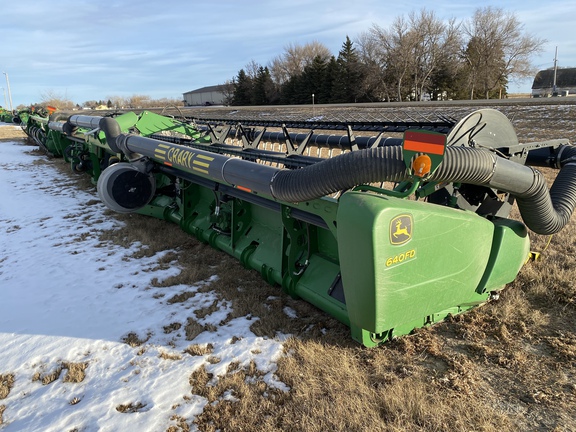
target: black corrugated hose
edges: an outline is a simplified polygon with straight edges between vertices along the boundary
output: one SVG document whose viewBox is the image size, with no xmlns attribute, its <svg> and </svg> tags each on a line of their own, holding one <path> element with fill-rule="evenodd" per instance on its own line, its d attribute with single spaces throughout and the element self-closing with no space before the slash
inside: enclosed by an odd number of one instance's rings
<svg viewBox="0 0 576 432">
<path fill-rule="evenodd" d="M 562 157 L 558 164 L 561 168 L 550 191 L 542 174 L 533 168 L 509 161 L 488 151 L 467 147 L 447 147 L 444 159 L 439 168 L 430 179 L 434 181 L 457 182 L 491 187 L 515 196 L 524 222 L 531 230 L 539 234 L 548 235 L 560 231 L 568 222 L 576 206 L 576 159 L 576 148 L 568 145 L 558 152 Z M 281 170 L 274 176 L 271 186 L 271 192 L 276 199 L 287 202 L 298 202 L 311 200 L 362 184 L 385 181 L 398 182 L 408 179 L 408 173 L 402 158 L 402 150 L 400 146 L 386 146 L 347 153 L 298 170 Z"/>
</svg>

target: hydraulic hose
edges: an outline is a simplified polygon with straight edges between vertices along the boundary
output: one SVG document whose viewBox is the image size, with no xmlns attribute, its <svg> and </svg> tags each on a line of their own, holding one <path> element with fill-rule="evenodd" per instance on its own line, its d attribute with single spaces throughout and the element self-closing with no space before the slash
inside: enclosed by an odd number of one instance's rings
<svg viewBox="0 0 576 432">
<path fill-rule="evenodd" d="M 559 231 L 568 223 L 576 205 L 576 163 L 570 163 L 565 165 L 558 174 L 549 192 L 543 176 L 539 173 L 535 180 L 533 187 L 529 193 L 516 196 L 519 209 L 525 223 L 529 228 L 538 233 L 547 235 L 555 233 Z"/>
<path fill-rule="evenodd" d="M 402 150 L 400 146 L 389 146 L 346 153 L 297 170 L 279 170 L 272 180 L 270 188 L 274 197 L 279 200 L 289 202 L 296 202 L 307 201 L 366 183 L 385 181 L 399 182 L 407 178 L 408 174 L 406 167 L 402 159 Z"/>
<path fill-rule="evenodd" d="M 535 226 L 546 233 L 558 232 L 569 220 L 576 206 L 576 185 L 574 179 L 576 175 L 576 146 L 561 145 L 556 152 L 555 167 L 561 168 L 549 192 L 546 183 L 540 172 L 529 194 L 517 196 L 517 202 L 526 224 Z"/>
<path fill-rule="evenodd" d="M 549 235 L 560 231 L 569 220 L 576 206 L 576 162 L 560 163 L 562 167 L 549 193 L 545 180 L 540 172 L 532 168 L 503 159 L 488 151 L 467 147 L 447 147 L 443 163 L 430 179 L 431 181 L 465 183 L 490 187 L 509 193 L 516 197 L 521 215 L 528 228 L 539 234 Z M 278 171 L 271 184 L 272 195 L 278 200 L 290 202 L 306 201 L 347 189 L 360 184 L 385 181 L 396 182 L 409 179 L 408 173 L 402 158 L 401 146 L 362 150 L 344 154 L 295 171 L 285 170 Z M 567 146 L 563 160 L 566 161 L 576 155 L 574 147 Z"/>
<path fill-rule="evenodd" d="M 107 143 L 111 150 L 116 153 L 120 153 L 121 151 L 118 147 L 116 142 L 116 138 L 121 134 L 121 129 L 119 123 L 115 119 L 108 117 L 103 117 L 99 119 L 98 125 L 103 132 L 104 132 L 107 139 Z"/>
<path fill-rule="evenodd" d="M 306 201 L 347 189 L 361 184 L 385 181 L 397 182 L 409 179 L 409 175 L 402 157 L 402 146 L 389 146 L 356 151 L 344 154 L 295 171 L 284 170 L 278 171 L 274 177 L 271 187 L 274 197 L 282 201 L 293 202 Z M 439 181 L 453 181 L 474 184 L 486 185 L 492 177 L 495 163 L 494 156 L 488 152 L 466 147 L 447 147 L 443 163 L 431 179 Z"/>
</svg>

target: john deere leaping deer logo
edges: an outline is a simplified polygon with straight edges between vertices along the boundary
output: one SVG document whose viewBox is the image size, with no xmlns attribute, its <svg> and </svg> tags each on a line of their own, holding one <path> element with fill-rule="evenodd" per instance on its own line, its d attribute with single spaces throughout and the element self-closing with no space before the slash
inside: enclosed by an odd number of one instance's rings
<svg viewBox="0 0 576 432">
<path fill-rule="evenodd" d="M 390 240 L 391 244 L 396 245 L 404 244 L 409 241 L 412 237 L 412 231 L 413 221 L 411 215 L 399 215 L 391 220 L 390 225 Z"/>
</svg>

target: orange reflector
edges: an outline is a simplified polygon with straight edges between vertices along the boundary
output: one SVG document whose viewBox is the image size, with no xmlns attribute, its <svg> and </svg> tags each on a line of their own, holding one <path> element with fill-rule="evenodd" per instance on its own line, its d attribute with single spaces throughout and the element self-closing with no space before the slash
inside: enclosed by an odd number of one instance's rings
<svg viewBox="0 0 576 432">
<path fill-rule="evenodd" d="M 172 163 L 164 161 L 163 163 L 168 166 L 172 167 Z"/>
<path fill-rule="evenodd" d="M 241 186 L 237 185 L 236 188 L 243 191 L 251 193 L 252 191 L 251 189 Z"/>
<path fill-rule="evenodd" d="M 442 134 L 436 134 L 411 131 L 406 131 L 404 138 L 404 150 L 440 155 L 444 154 L 446 136 Z"/>
<path fill-rule="evenodd" d="M 58 109 L 52 106 L 47 106 L 46 108 L 49 114 L 50 115 L 54 113 L 54 112 Z"/>
<path fill-rule="evenodd" d="M 420 155 L 413 160 L 412 166 L 413 174 L 418 177 L 423 177 L 429 173 L 431 169 L 431 165 L 432 163 L 430 157 L 427 155 Z"/>
</svg>

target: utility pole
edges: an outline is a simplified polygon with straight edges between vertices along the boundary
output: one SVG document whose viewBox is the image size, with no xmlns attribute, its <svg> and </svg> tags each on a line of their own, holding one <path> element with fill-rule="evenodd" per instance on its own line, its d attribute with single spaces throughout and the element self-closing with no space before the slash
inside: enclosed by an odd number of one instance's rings
<svg viewBox="0 0 576 432">
<path fill-rule="evenodd" d="M 557 46 L 555 52 L 554 65 L 553 84 L 553 91 L 552 95 L 555 96 L 559 95 L 558 94 L 557 89 L 557 62 L 558 48 Z"/>
<path fill-rule="evenodd" d="M 13 112 L 13 109 L 12 100 L 10 87 L 8 74 L 5 72 L 2 73 L 5 75 L 6 79 L 7 86 L 9 98 L 10 104 L 10 111 Z"/>
</svg>

